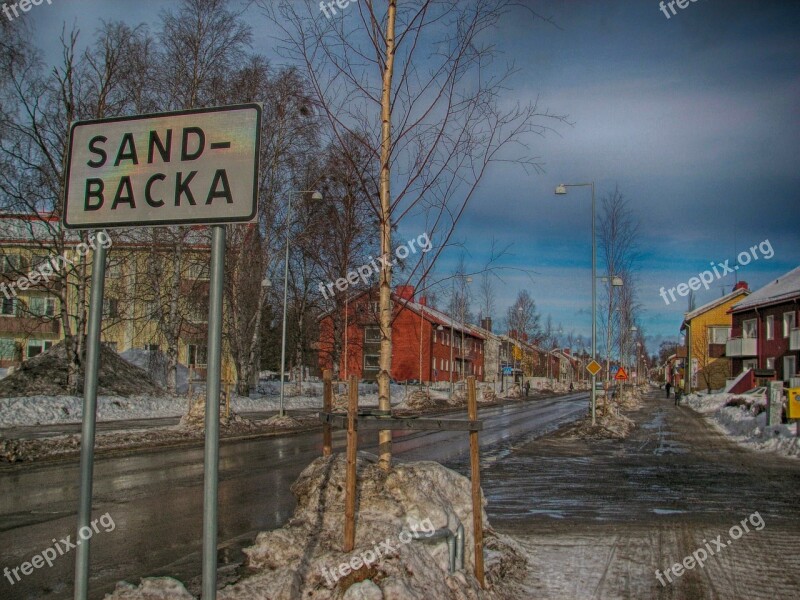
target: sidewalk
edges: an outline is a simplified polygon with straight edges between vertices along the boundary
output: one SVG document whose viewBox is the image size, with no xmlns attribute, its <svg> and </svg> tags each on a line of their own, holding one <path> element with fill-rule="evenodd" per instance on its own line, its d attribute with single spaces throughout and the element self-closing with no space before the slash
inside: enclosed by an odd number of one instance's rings
<svg viewBox="0 0 800 600">
<path fill-rule="evenodd" d="M 488 517 L 499 531 L 516 535 L 532 562 L 527 586 L 532 598 L 787 598 L 800 596 L 800 561 L 795 550 L 800 529 L 797 507 L 797 491 L 800 487 L 800 465 L 796 460 L 745 451 L 712 429 L 701 417 L 683 405 L 678 407 L 659 390 L 652 392 L 640 409 L 627 414 L 637 425 L 626 440 L 581 440 L 563 436 L 563 429 L 520 448 L 485 472 L 482 481 L 489 500 Z M 766 525 L 761 531 L 751 531 L 708 560 L 704 567 L 686 571 L 663 587 L 654 576 L 657 569 L 664 571 L 722 533 L 724 540 L 730 528 L 758 510 Z"/>
</svg>

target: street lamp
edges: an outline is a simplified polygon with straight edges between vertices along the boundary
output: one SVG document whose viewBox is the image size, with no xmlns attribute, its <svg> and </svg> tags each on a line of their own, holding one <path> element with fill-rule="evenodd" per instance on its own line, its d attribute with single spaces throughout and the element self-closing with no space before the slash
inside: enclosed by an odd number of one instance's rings
<svg viewBox="0 0 800 600">
<path fill-rule="evenodd" d="M 567 192 L 567 187 L 591 187 L 591 195 L 592 207 L 591 211 L 592 239 L 592 360 L 596 359 L 596 261 L 596 238 L 595 215 L 595 185 L 593 181 L 591 183 L 571 184 L 560 184 L 555 189 L 555 195 L 565 195 Z M 591 409 L 593 427 L 596 423 L 596 391 L 595 386 L 596 376 L 592 374 Z"/>
<path fill-rule="evenodd" d="M 285 416 L 284 403 L 284 384 L 286 341 L 287 317 L 289 256 L 290 246 L 291 206 L 291 200 L 292 194 L 299 194 L 310 193 L 312 201 L 320 201 L 324 198 L 320 192 L 312 190 L 301 190 L 297 191 L 290 191 L 288 195 L 288 199 L 286 223 L 286 240 L 284 274 L 284 291 L 283 306 L 282 329 L 281 362 L 280 375 L 280 390 L 279 413 L 281 417 Z"/>
</svg>

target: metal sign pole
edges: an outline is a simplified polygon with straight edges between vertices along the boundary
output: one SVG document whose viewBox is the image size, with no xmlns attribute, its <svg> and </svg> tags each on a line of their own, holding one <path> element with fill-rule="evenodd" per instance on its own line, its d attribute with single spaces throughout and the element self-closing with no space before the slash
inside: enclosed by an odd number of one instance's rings
<svg viewBox="0 0 800 600">
<path fill-rule="evenodd" d="M 223 288 L 224 278 L 224 259 L 226 230 L 225 225 L 214 225 L 212 229 L 212 247 L 210 280 L 207 360 L 208 368 L 206 394 L 204 474 L 203 550 L 202 555 L 202 600 L 216 600 L 217 564 L 217 522 L 218 500 L 219 436 L 219 413 L 222 325 Z"/>
<path fill-rule="evenodd" d="M 103 305 L 106 247 L 102 244 L 98 244 L 93 253 L 87 344 L 84 377 L 84 392 L 80 464 L 80 495 L 78 511 L 78 539 L 76 551 L 74 600 L 86 600 L 88 596 L 88 587 L 90 556 L 90 539 L 80 539 L 80 533 L 85 526 L 91 530 L 90 526 L 92 503 L 93 471 L 99 357 L 101 324 Z M 81 336 L 82 331 L 75 334 Z"/>
</svg>

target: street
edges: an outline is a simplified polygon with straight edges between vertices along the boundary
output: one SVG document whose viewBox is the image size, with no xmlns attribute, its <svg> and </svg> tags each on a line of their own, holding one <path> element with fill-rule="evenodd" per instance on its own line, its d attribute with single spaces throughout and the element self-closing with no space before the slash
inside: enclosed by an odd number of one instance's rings
<svg viewBox="0 0 800 600">
<path fill-rule="evenodd" d="M 521 537 L 523 546 L 532 559 L 528 575 L 528 589 L 535 598 L 670 598 L 695 600 L 717 598 L 791 598 L 800 596 L 800 562 L 796 550 L 800 521 L 797 514 L 797 490 L 800 485 L 800 466 L 795 459 L 744 450 L 712 429 L 699 415 L 685 406 L 677 407 L 659 391 L 651 393 L 640 410 L 627 414 L 638 424 L 628 439 L 585 441 L 554 435 L 518 445 L 482 473 L 482 482 L 489 501 L 487 512 L 495 529 Z M 701 548 L 717 550 L 713 541 L 719 537 L 730 542 L 701 568 L 688 569 L 668 583 L 663 572 Z M 738 539 L 730 539 L 729 530 L 757 511 L 764 523 L 759 531 L 752 527 Z M 662 573 L 663 585 L 655 577 L 656 568 Z M 484 453 L 484 463 L 492 457 Z"/>
<path fill-rule="evenodd" d="M 170 575 L 187 582 L 200 573 L 203 454 L 202 446 L 145 451 L 125 456 L 99 458 L 95 464 L 94 515 L 109 513 L 117 526 L 112 532 L 100 531 L 92 539 L 91 597 L 100 598 L 120 580 L 136 581 L 145 576 Z M 241 548 L 251 543 L 257 532 L 282 526 L 296 505 L 289 488 L 303 468 L 321 453 L 321 432 L 313 432 L 222 444 L 220 457 L 219 532 L 221 565 L 241 562 Z M 74 530 L 78 491 L 77 459 L 39 466 L 19 466 L 0 470 L 0 487 L 2 526 L 0 533 L 0 564 L 14 567 Z M 500 446 L 507 440 L 526 435 L 540 435 L 585 412 L 588 398 L 584 393 L 480 409 L 479 416 L 485 421 L 480 443 L 485 448 Z M 468 437 L 462 432 L 396 432 L 394 449 L 400 460 L 436 460 L 447 464 L 468 454 Z M 66 554 L 50 568 L 39 569 L 12 587 L 5 583 L 3 598 L 71 598 L 74 554 Z M 362 450 L 374 451 L 376 436 L 362 436 Z M 335 433 L 335 451 L 343 451 L 344 433 Z M 483 462 L 486 467 L 494 462 L 490 453 Z"/>
</svg>

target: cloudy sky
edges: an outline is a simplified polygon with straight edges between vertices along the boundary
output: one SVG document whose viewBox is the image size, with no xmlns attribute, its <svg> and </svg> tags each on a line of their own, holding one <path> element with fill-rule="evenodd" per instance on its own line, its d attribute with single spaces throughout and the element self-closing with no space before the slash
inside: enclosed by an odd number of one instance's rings
<svg viewBox="0 0 800 600">
<path fill-rule="evenodd" d="M 531 149 L 545 164 L 546 174 L 526 175 L 518 169 L 497 168 L 487 176 L 456 235 L 469 249 L 468 259 L 476 269 L 485 261 L 491 238 L 512 246 L 504 265 L 534 270 L 533 280 L 509 270 L 498 287 L 498 313 L 503 313 L 521 287 L 529 288 L 542 312 L 576 333 L 590 334 L 591 278 L 590 195 L 588 189 L 571 189 L 566 197 L 552 194 L 557 183 L 596 181 L 598 201 L 617 186 L 641 224 L 638 294 L 643 307 L 641 320 L 653 352 L 662 339 L 676 339 L 687 298 L 666 305 L 658 290 L 672 287 L 727 259 L 733 267 L 738 253 L 769 239 L 772 258 L 758 251 L 759 259 L 714 282 L 711 290 L 698 292 L 698 306 L 730 290 L 737 277 L 756 288 L 800 264 L 799 202 L 800 114 L 800 3 L 793 1 L 698 0 L 667 19 L 656 1 L 539 0 L 528 4 L 555 24 L 532 20 L 522 8 L 502 23 L 495 40 L 504 57 L 519 68 L 507 101 L 540 99 L 541 105 L 568 116 L 573 126 L 563 126 L 545 139 L 531 138 Z M 173 3 L 154 0 L 56 0 L 31 9 L 26 15 L 47 58 L 57 57 L 56 39 L 63 23 L 75 23 L 89 36 L 102 18 L 156 24 L 159 11 Z M 254 7 L 247 18 L 254 28 L 254 48 L 280 64 L 270 26 Z M 439 271 L 449 271 L 456 251 L 444 256 Z"/>
</svg>

